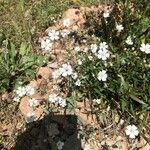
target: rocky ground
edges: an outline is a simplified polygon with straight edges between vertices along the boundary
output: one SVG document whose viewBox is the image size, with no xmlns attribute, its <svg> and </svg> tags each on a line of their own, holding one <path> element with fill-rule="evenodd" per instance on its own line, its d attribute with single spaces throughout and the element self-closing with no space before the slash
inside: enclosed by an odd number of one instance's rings
<svg viewBox="0 0 150 150">
<path fill-rule="evenodd" d="M 122 150 L 130 150 L 134 149 L 145 150 L 150 150 L 150 146 L 143 137 L 139 137 L 138 139 L 134 140 L 129 140 L 126 136 L 124 132 L 124 122 L 121 118 L 116 112 L 113 117 L 115 119 L 112 119 L 112 113 L 109 109 L 109 107 L 107 107 L 101 112 L 104 116 L 101 121 L 103 122 L 98 121 L 92 111 L 89 104 L 86 100 L 82 102 L 77 101 L 76 106 L 73 111 L 64 110 L 59 107 L 59 114 L 57 111 L 52 114 L 48 112 L 45 108 L 46 100 L 50 94 L 51 94 L 55 91 L 60 91 L 60 87 L 56 83 L 55 77 L 53 79 L 53 74 L 66 59 L 68 56 L 66 49 L 75 47 L 76 43 L 75 39 L 79 40 L 77 36 L 73 34 L 72 35 L 54 43 L 51 49 L 45 52 L 39 46 L 36 52 L 50 55 L 52 59 L 47 66 L 42 67 L 37 69 L 36 78 L 35 80 L 31 81 L 28 85 L 36 90 L 35 94 L 30 98 L 34 98 L 39 101 L 39 105 L 34 109 L 28 106 L 28 96 L 23 97 L 20 102 L 19 105 L 12 101 L 14 94 L 12 93 L 5 93 L 1 95 L 0 112 L 1 117 L 0 120 L 1 123 L 0 128 L 0 148 L 6 150 L 12 149 L 25 150 L 47 150 L 51 149 L 53 150 L 57 149 L 56 142 L 60 136 L 62 140 L 65 141 L 64 149 L 68 150 L 72 149 L 77 150 L 81 149 L 88 150 L 103 150 L 107 149 Z M 52 29 L 61 31 L 66 29 L 72 32 L 76 31 L 81 30 L 86 22 L 85 17 L 86 13 L 90 13 L 90 11 L 98 11 L 111 10 L 111 6 L 102 6 L 96 7 L 92 6 L 91 8 L 82 7 L 78 9 L 71 9 L 67 10 L 64 14 L 64 18 L 72 20 L 72 24 L 67 27 L 63 25 L 63 19 L 56 25 L 48 28 L 39 39 L 39 44 L 43 37 L 47 35 L 48 31 L 52 30 Z M 34 111 L 37 120 L 33 123 L 26 124 L 24 118 L 28 112 Z M 84 40 L 81 40 L 80 46 L 81 50 L 85 48 Z M 59 82 L 65 89 L 65 85 L 61 79 Z M 78 138 L 83 135 L 83 138 Z M 64 93 L 64 95 L 68 92 Z"/>
</svg>

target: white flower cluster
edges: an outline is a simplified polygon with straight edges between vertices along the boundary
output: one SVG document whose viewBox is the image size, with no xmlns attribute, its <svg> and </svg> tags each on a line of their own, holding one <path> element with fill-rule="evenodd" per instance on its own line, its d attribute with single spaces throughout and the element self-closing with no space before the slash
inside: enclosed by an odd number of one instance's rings
<svg viewBox="0 0 150 150">
<path fill-rule="evenodd" d="M 146 43 L 148 44 L 143 44 L 145 43 L 141 44 L 140 50 L 143 52 L 147 53 L 145 54 L 150 54 L 150 44 Z"/>
<path fill-rule="evenodd" d="M 28 105 L 31 107 L 35 107 L 39 105 L 39 101 L 34 98 L 32 98 L 28 100 Z"/>
<path fill-rule="evenodd" d="M 92 53 L 100 59 L 104 60 L 102 61 L 108 60 L 106 59 L 110 57 L 110 54 L 108 50 L 108 46 L 106 42 L 101 42 L 99 46 L 99 47 L 95 44 L 91 44 L 90 48 L 91 48 Z M 106 70 L 101 70 L 103 71 L 99 71 L 98 76 L 99 77 L 97 77 L 99 81 L 106 81 L 107 79 L 107 75 L 108 77 Z"/>
<path fill-rule="evenodd" d="M 126 127 L 125 132 L 127 136 L 128 134 L 129 138 L 134 139 L 137 135 L 138 137 L 139 132 L 137 127 L 134 125 L 130 125 Z"/>
<path fill-rule="evenodd" d="M 100 59 L 105 60 L 108 58 L 109 58 L 110 55 L 108 50 L 108 46 L 106 42 L 101 42 L 99 46 L 99 47 L 95 44 L 91 44 L 91 50 L 93 54 L 94 52 L 95 56 L 96 56 Z"/>
<path fill-rule="evenodd" d="M 71 33 L 70 32 L 68 29 L 63 29 L 62 31 L 58 31 L 53 29 L 48 32 L 48 36 L 44 37 L 43 38 L 41 41 L 41 48 L 46 51 L 48 51 L 51 47 L 52 49 L 53 42 L 59 40 L 61 36 L 63 38 L 64 38 Z M 67 27 L 70 25 L 70 19 L 64 19 L 63 24 L 66 28 Z"/>
<path fill-rule="evenodd" d="M 52 47 L 52 41 L 51 43 L 50 39 L 46 38 L 44 39 L 42 39 L 41 44 L 41 48 L 47 51 Z"/>
<path fill-rule="evenodd" d="M 59 68 L 59 72 L 61 76 L 65 77 L 69 76 L 73 74 L 73 70 L 70 64 L 68 63 L 64 64 L 63 64 L 61 68 Z"/>
<path fill-rule="evenodd" d="M 17 102 L 19 102 L 21 97 L 26 96 L 24 95 L 30 96 L 34 94 L 35 92 L 34 88 L 30 87 L 31 86 L 27 86 L 25 87 L 18 87 L 18 89 L 16 91 L 16 95 L 13 100 Z"/>
<path fill-rule="evenodd" d="M 64 38 L 70 34 L 70 31 L 67 29 L 63 29 L 61 32 L 61 36 Z"/>
<path fill-rule="evenodd" d="M 56 95 L 57 94 L 51 94 L 50 96 L 49 94 L 49 99 L 48 99 L 50 103 L 56 104 L 62 106 L 60 107 L 65 107 L 66 105 L 66 100 L 61 97 Z"/>
<path fill-rule="evenodd" d="M 128 36 L 125 42 L 127 43 L 125 44 L 132 45 L 133 45 L 133 42 L 131 36 Z"/>
</svg>

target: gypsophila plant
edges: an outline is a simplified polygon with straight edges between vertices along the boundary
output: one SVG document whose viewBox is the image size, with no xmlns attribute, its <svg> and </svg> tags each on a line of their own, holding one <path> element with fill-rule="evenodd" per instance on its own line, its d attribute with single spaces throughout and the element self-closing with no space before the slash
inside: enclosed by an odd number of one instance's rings
<svg viewBox="0 0 150 150">
<path fill-rule="evenodd" d="M 116 2 L 113 7 L 109 11 L 105 12 L 94 11 L 91 13 L 86 15 L 86 19 L 85 28 L 80 33 L 76 33 L 76 35 L 80 35 L 86 39 L 84 46 L 80 47 L 80 43 L 76 43 L 74 48 L 71 50 L 72 56 L 72 63 L 69 58 L 69 63 L 64 64 L 59 68 L 57 73 L 62 77 L 68 80 L 69 93 L 77 92 L 77 95 L 82 95 L 82 99 L 88 99 L 92 104 L 94 99 L 102 99 L 106 101 L 113 108 L 117 108 L 132 118 L 137 112 L 142 111 L 148 111 L 150 108 L 150 70 L 150 62 L 149 53 L 150 55 L 149 26 L 150 22 L 146 16 L 140 15 L 140 12 L 135 9 L 132 9 L 128 6 L 133 4 L 129 1 L 123 2 L 123 1 L 119 3 Z M 65 24 L 69 23 L 66 19 Z"/>
</svg>

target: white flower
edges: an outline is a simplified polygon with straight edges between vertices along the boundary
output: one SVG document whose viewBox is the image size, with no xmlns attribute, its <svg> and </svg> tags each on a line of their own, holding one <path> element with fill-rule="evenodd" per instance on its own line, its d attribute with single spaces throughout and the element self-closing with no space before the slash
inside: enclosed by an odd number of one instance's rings
<svg viewBox="0 0 150 150">
<path fill-rule="evenodd" d="M 143 44 L 145 43 L 141 44 L 140 50 L 143 52 L 147 53 L 145 54 L 150 54 L 150 44 L 146 43 L 148 44 Z"/>
<path fill-rule="evenodd" d="M 70 35 L 70 31 L 66 29 L 65 29 L 61 31 L 61 34 L 63 38 L 67 36 L 69 33 Z"/>
<path fill-rule="evenodd" d="M 80 47 L 78 46 L 73 49 L 77 52 L 81 51 L 80 50 Z"/>
<path fill-rule="evenodd" d="M 98 80 L 101 81 L 106 81 L 107 79 L 107 74 L 105 70 L 103 70 L 99 72 L 98 75 Z"/>
<path fill-rule="evenodd" d="M 60 150 L 62 150 L 64 145 L 64 142 L 58 141 L 56 145 L 57 145 L 57 149 Z"/>
<path fill-rule="evenodd" d="M 103 14 L 104 19 L 105 18 L 108 18 L 109 16 L 110 15 L 108 11 L 105 11 Z"/>
<path fill-rule="evenodd" d="M 120 32 L 125 28 L 120 24 L 119 26 L 117 23 L 116 28 L 118 32 Z"/>
<path fill-rule="evenodd" d="M 55 41 L 53 40 L 58 40 L 59 38 L 59 31 L 58 31 L 53 30 L 49 31 L 48 35 L 50 38 L 50 40 Z"/>
<path fill-rule="evenodd" d="M 75 79 L 77 79 L 78 76 L 76 72 L 72 74 L 72 78 Z"/>
<path fill-rule="evenodd" d="M 58 104 L 62 107 L 65 107 L 66 105 L 66 100 L 61 97 L 56 95 L 57 94 L 51 94 L 50 96 L 49 94 L 49 99 L 48 99 L 50 103 L 57 104 Z"/>
<path fill-rule="evenodd" d="M 96 52 L 98 48 L 96 44 L 91 44 L 91 47 L 90 45 L 92 53 L 96 53 Z"/>
<path fill-rule="evenodd" d="M 125 42 L 127 43 L 125 44 L 132 45 L 133 45 L 133 40 L 132 42 L 131 36 L 128 36 Z"/>
<path fill-rule="evenodd" d="M 15 102 L 19 102 L 20 101 L 20 97 L 19 96 L 15 96 L 17 97 L 13 97 L 15 98 L 13 99 Z"/>
<path fill-rule="evenodd" d="M 101 102 L 101 99 L 94 99 L 93 101 L 98 104 L 102 103 Z"/>
<path fill-rule="evenodd" d="M 81 59 L 78 59 L 77 61 L 78 65 L 82 65 L 82 63 Z"/>
<path fill-rule="evenodd" d="M 18 87 L 18 89 L 16 91 L 17 96 L 21 97 L 25 95 L 26 95 L 26 88 L 24 87 Z"/>
<path fill-rule="evenodd" d="M 93 59 L 93 56 L 88 56 L 88 59 L 91 60 Z"/>
<path fill-rule="evenodd" d="M 27 123 L 30 123 L 35 121 L 36 119 L 34 112 L 30 112 L 26 114 L 26 118 L 25 119 Z"/>
<path fill-rule="evenodd" d="M 28 100 L 28 105 L 31 107 L 35 107 L 39 105 L 39 101 L 34 98 L 32 98 Z"/>
<path fill-rule="evenodd" d="M 107 50 L 108 48 L 108 46 L 106 42 L 101 42 L 99 46 L 99 50 Z"/>
<path fill-rule="evenodd" d="M 67 18 L 63 20 L 63 24 L 65 27 L 69 27 L 71 23 L 70 19 L 68 18 Z"/>
<path fill-rule="evenodd" d="M 138 137 L 139 132 L 137 127 L 134 125 L 129 125 L 128 127 L 127 125 L 125 132 L 127 136 L 128 134 L 129 138 L 134 139 L 137 135 Z"/>
<path fill-rule="evenodd" d="M 34 94 L 35 94 L 35 92 L 34 88 L 33 88 L 30 86 L 26 86 L 26 95 L 30 96 Z"/>
<path fill-rule="evenodd" d="M 51 103 L 58 103 L 58 99 L 56 94 L 52 94 L 50 95 L 49 96 L 48 101 Z"/>
<path fill-rule="evenodd" d="M 97 56 L 99 59 L 106 60 L 108 58 L 109 58 L 110 55 L 108 51 L 106 50 L 99 50 Z"/>
<path fill-rule="evenodd" d="M 66 105 L 66 100 L 61 97 L 58 96 L 57 99 L 58 97 L 58 102 L 61 107 L 65 107 Z"/>
<path fill-rule="evenodd" d="M 59 70 L 60 74 L 64 77 L 71 75 L 73 72 L 73 70 L 70 64 L 69 63 L 67 64 L 63 64 L 61 68 L 59 68 Z"/>
<path fill-rule="evenodd" d="M 75 83 L 76 86 L 80 86 L 81 85 L 81 81 L 78 79 Z"/>
<path fill-rule="evenodd" d="M 52 43 L 51 43 L 50 39 L 42 39 L 41 44 L 41 48 L 47 51 L 48 50 L 52 47 Z"/>
</svg>

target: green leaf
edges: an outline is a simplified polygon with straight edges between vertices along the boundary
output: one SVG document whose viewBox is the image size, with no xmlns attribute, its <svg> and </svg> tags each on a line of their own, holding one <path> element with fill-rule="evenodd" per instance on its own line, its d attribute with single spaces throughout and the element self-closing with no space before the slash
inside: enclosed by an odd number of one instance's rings
<svg viewBox="0 0 150 150">
<path fill-rule="evenodd" d="M 146 103 L 145 103 L 137 97 L 136 96 L 134 93 L 130 93 L 129 95 L 131 99 L 132 99 L 137 102 L 141 104 L 146 105 Z"/>
<path fill-rule="evenodd" d="M 30 48 L 26 42 L 22 42 L 20 47 L 19 54 L 23 56 L 27 54 L 28 53 Z"/>
</svg>

